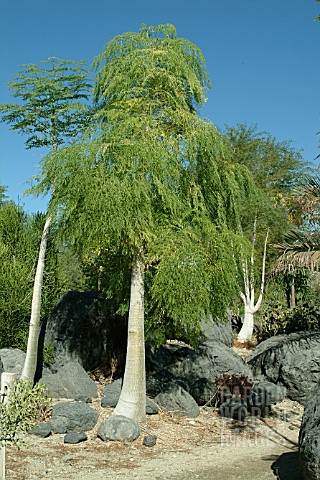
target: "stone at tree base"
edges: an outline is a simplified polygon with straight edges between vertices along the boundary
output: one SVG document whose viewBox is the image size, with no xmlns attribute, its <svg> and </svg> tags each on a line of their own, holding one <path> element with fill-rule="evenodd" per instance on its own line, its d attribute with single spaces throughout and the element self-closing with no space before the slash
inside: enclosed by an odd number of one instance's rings
<svg viewBox="0 0 320 480">
<path fill-rule="evenodd" d="M 64 437 L 64 443 L 71 444 L 77 444 L 81 442 L 86 441 L 88 437 L 87 436 L 85 433 L 86 432 L 68 432 Z"/>
<path fill-rule="evenodd" d="M 39 383 L 47 385 L 48 390 L 54 398 L 64 398 L 73 399 L 79 395 L 92 398 L 97 398 L 98 392 L 96 383 L 92 380 L 79 363 L 75 362 L 71 362 L 63 366 L 56 374 L 44 374 Z"/>
<path fill-rule="evenodd" d="M 106 385 L 104 389 L 103 394 L 101 401 L 101 406 L 105 408 L 115 408 L 119 400 L 122 386 L 122 379 L 118 379 L 111 383 Z"/>
<path fill-rule="evenodd" d="M 38 422 L 40 423 L 36 423 L 28 433 L 42 438 L 46 438 L 50 436 L 51 434 L 52 429 L 51 424 L 50 422 Z"/>
<path fill-rule="evenodd" d="M 191 385 L 190 392 L 191 396 L 195 399 L 198 405 L 202 406 L 208 404 L 215 403 L 217 391 L 216 384 L 208 379 L 206 378 L 202 378 L 197 380 Z"/>
<path fill-rule="evenodd" d="M 23 367 L 25 362 L 26 353 L 18 349 L 12 348 L 2 348 L 0 351 L 0 367 L 1 371 L 0 373 L 5 372 L 11 372 L 16 373 L 18 377 L 22 374 Z"/>
<path fill-rule="evenodd" d="M 156 444 L 157 438 L 157 436 L 155 435 L 148 435 L 144 437 L 143 441 L 143 445 L 148 447 L 152 447 Z"/>
<path fill-rule="evenodd" d="M 146 414 L 149 415 L 154 415 L 159 413 L 159 409 L 155 402 L 154 402 L 150 399 L 147 396 L 146 401 Z"/>
<path fill-rule="evenodd" d="M 320 380 L 320 331 L 315 331 L 311 332 L 304 332 L 292 333 L 288 335 L 281 335 L 270 338 L 258 345 L 255 351 L 248 361 L 257 380 L 267 380 L 286 387 L 288 398 L 298 402 L 304 404 L 307 394 Z"/>
<path fill-rule="evenodd" d="M 320 405 L 319 401 L 320 395 L 320 381 L 309 393 L 306 399 L 305 408 L 302 420 L 299 438 L 300 461 L 304 480 L 320 480 Z"/>
<path fill-rule="evenodd" d="M 111 415 L 99 425 L 97 436 L 104 441 L 125 441 L 132 442 L 140 436 L 140 428 L 138 423 L 134 420 L 124 416 L 120 415 Z"/>
<path fill-rule="evenodd" d="M 101 401 L 101 406 L 105 408 L 115 408 L 119 400 L 122 386 L 122 379 L 118 379 L 111 383 L 106 385 L 104 389 L 103 395 Z M 146 413 L 149 415 L 156 414 L 160 411 L 157 406 L 153 401 L 146 397 Z"/>
<path fill-rule="evenodd" d="M 101 400 L 101 407 L 106 408 L 115 408 L 118 402 L 119 399 L 120 398 L 108 393 L 104 395 Z"/>
<path fill-rule="evenodd" d="M 168 391 L 162 392 L 156 396 L 155 401 L 160 407 L 169 412 L 173 412 L 177 414 L 189 417 L 197 417 L 200 412 L 198 405 L 192 396 L 181 387 L 173 384 L 168 386 Z"/>
<path fill-rule="evenodd" d="M 88 404 L 81 402 L 68 402 L 64 403 L 58 403 L 53 406 L 51 422 L 52 430 L 55 433 L 67 433 L 73 431 L 87 431 L 94 428 L 98 420 L 98 415 L 96 411 L 91 408 Z"/>
</svg>

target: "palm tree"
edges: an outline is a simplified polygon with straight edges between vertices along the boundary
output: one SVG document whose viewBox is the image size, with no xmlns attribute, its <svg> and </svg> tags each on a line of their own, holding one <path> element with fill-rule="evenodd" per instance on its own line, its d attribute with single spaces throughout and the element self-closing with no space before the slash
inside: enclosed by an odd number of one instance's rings
<svg viewBox="0 0 320 480">
<path fill-rule="evenodd" d="M 313 272 L 320 271 L 320 218 L 319 214 L 320 206 L 320 175 L 313 177 L 307 177 L 305 181 L 301 184 L 301 188 L 298 194 L 307 198 L 307 203 L 309 211 L 309 227 L 304 230 L 291 230 L 285 235 L 284 242 L 274 245 L 278 249 L 280 254 L 273 266 L 271 270 L 271 276 L 278 274 L 287 274 L 291 272 L 291 297 L 290 306 L 295 307 L 295 295 L 294 278 L 297 271 L 302 270 L 309 270 Z"/>
</svg>

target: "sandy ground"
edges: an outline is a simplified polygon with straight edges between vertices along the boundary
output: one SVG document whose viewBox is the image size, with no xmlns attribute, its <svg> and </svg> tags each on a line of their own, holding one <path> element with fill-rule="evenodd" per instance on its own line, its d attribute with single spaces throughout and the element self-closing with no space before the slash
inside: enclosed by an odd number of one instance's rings
<svg viewBox="0 0 320 480">
<path fill-rule="evenodd" d="M 247 479 L 254 480 L 274 479 L 287 480 L 301 480 L 297 450 L 298 436 L 303 407 L 295 402 L 285 400 L 273 407 L 273 415 L 266 419 L 249 418 L 242 424 L 220 417 L 214 409 L 205 407 L 201 409 L 200 417 L 194 419 L 180 418 L 173 415 L 161 413 L 148 417 L 147 421 L 142 427 L 141 436 L 134 442 L 126 445 L 121 442 L 104 442 L 97 438 L 95 430 L 88 432 L 88 441 L 75 445 L 63 444 L 64 435 L 55 435 L 43 440 L 28 434 L 26 444 L 19 448 L 12 446 L 7 448 L 7 480 L 67 479 L 72 480 L 132 479 L 171 480 L 197 479 L 202 480 L 216 479 L 225 480 Z M 157 444 L 153 447 L 145 447 L 142 443 L 144 435 L 157 434 Z M 99 411 L 100 417 L 99 422 L 112 412 L 101 408 L 97 399 L 93 406 Z"/>
</svg>

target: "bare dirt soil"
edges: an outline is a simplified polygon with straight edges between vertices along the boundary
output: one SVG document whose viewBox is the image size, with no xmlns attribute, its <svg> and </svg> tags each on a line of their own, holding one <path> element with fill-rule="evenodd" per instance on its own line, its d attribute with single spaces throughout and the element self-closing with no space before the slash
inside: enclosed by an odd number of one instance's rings
<svg viewBox="0 0 320 480">
<path fill-rule="evenodd" d="M 273 413 L 271 417 L 264 419 L 250 417 L 242 424 L 220 417 L 214 408 L 202 407 L 200 416 L 194 419 L 161 413 L 149 417 L 142 427 L 141 437 L 129 445 L 121 442 L 104 442 L 97 438 L 97 427 L 88 433 L 88 440 L 76 445 L 63 444 L 64 435 L 54 435 L 44 440 L 31 435 L 26 436 L 26 444 L 20 447 L 7 446 L 7 480 L 33 480 L 48 479 L 91 480 L 114 479 L 128 480 L 148 478 L 152 480 L 216 479 L 223 480 L 249 479 L 254 480 L 274 479 L 287 480 L 301 480 L 297 450 L 298 436 L 303 407 L 295 402 L 285 400 L 273 407 Z M 111 409 L 102 409 L 99 398 L 92 403 L 100 415 L 99 422 L 111 413 Z M 149 434 L 157 435 L 157 444 L 153 447 L 142 446 L 143 437 Z"/>
</svg>

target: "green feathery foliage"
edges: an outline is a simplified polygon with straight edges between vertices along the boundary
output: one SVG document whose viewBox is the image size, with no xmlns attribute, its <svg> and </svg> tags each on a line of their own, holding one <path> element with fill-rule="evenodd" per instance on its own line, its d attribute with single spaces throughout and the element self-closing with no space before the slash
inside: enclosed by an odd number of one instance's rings
<svg viewBox="0 0 320 480">
<path fill-rule="evenodd" d="M 5 201 L 0 207 L 0 348 L 11 347 L 25 348 L 29 323 L 35 265 L 34 252 L 37 250 L 45 219 L 43 214 L 27 215 L 22 208 L 9 201 Z M 47 260 L 47 269 L 44 279 L 42 314 L 47 315 L 56 301 L 61 289 L 61 284 L 57 277 L 57 250 L 51 234 L 49 242 Z"/>
<path fill-rule="evenodd" d="M 33 386 L 32 382 L 19 380 L 14 386 L 6 403 L 0 403 L 0 440 L 14 443 L 19 442 L 19 434 L 28 432 L 33 427 L 35 422 L 43 420 L 51 408 L 52 400 L 45 385 L 37 384 Z"/>
<path fill-rule="evenodd" d="M 89 255 L 103 256 L 109 264 L 102 269 L 108 279 L 101 280 L 109 296 L 119 300 L 118 306 L 126 304 L 129 296 L 129 276 L 119 273 L 125 269 L 129 271 L 136 248 L 143 244 L 145 253 L 146 283 L 146 307 L 149 325 L 162 326 L 165 319 L 169 319 L 176 332 L 196 332 L 201 318 L 209 313 L 224 315 L 226 306 L 235 290 L 232 247 L 240 239 L 230 231 L 239 221 L 237 200 L 245 191 L 251 180 L 247 170 L 230 166 L 224 152 L 226 148 L 224 139 L 214 126 L 200 119 L 197 110 L 205 100 L 205 90 L 209 85 L 204 59 L 199 49 L 187 40 L 178 38 L 173 25 L 161 25 L 157 27 L 142 27 L 139 33 L 126 33 L 111 40 L 95 61 L 97 72 L 95 90 L 96 112 L 95 121 L 82 141 L 49 154 L 42 163 L 42 173 L 36 188 L 38 192 L 46 192 L 50 187 L 51 179 L 55 178 L 55 193 L 51 207 L 58 215 L 63 235 Z M 118 265 L 114 272 L 110 265 Z M 209 202 L 208 187 L 212 195 Z M 119 277 L 125 284 L 120 286 Z"/>
<path fill-rule="evenodd" d="M 90 119 L 90 108 L 83 102 L 88 100 L 91 87 L 89 80 L 89 74 L 85 66 L 85 62 L 78 62 L 63 60 L 52 57 L 42 62 L 46 66 L 42 68 L 31 64 L 22 65 L 20 72 L 15 75 L 15 79 L 8 84 L 12 96 L 20 99 L 20 103 L 14 104 L 0 104 L 0 113 L 1 121 L 11 125 L 11 129 L 16 130 L 27 137 L 26 142 L 26 148 L 32 148 L 47 147 L 56 149 L 62 144 L 78 136 L 83 127 L 87 126 Z"/>
<path fill-rule="evenodd" d="M 271 135 L 266 132 L 259 132 L 256 126 L 249 126 L 241 124 L 236 127 L 226 127 L 225 134 L 230 143 L 231 151 L 231 157 L 234 162 L 246 165 L 252 173 L 257 185 L 268 193 L 269 195 L 274 196 L 279 193 L 286 195 L 292 192 L 293 188 L 298 185 L 300 179 L 305 175 L 308 165 L 303 159 L 301 152 L 294 148 L 289 141 L 285 141 L 279 142 Z"/>
</svg>

